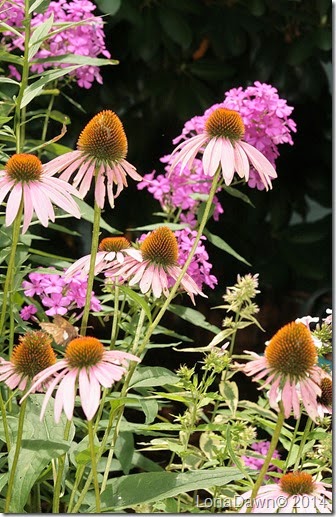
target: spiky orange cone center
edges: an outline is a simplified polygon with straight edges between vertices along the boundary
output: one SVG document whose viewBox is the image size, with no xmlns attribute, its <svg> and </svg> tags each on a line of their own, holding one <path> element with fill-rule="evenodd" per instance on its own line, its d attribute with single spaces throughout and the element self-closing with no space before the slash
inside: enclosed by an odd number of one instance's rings
<svg viewBox="0 0 336 517">
<path fill-rule="evenodd" d="M 224 108 L 218 108 L 212 112 L 208 118 L 205 123 L 205 129 L 207 133 L 211 138 L 216 137 L 222 137 L 227 138 L 232 141 L 240 140 L 244 136 L 245 130 L 244 124 L 241 115 L 236 111 Z"/>
</svg>

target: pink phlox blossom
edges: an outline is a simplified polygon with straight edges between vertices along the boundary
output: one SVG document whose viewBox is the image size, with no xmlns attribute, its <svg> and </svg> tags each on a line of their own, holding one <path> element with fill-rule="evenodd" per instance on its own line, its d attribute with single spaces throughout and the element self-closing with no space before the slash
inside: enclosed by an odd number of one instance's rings
<svg viewBox="0 0 336 517">
<path fill-rule="evenodd" d="M 33 315 L 36 314 L 37 310 L 37 308 L 33 305 L 28 305 L 24 307 L 23 307 L 21 311 L 20 310 L 20 315 L 22 319 L 22 320 L 26 321 L 30 320 Z"/>
<path fill-rule="evenodd" d="M 104 22 L 100 16 L 94 16 L 93 11 L 97 8 L 90 0 L 73 0 L 69 2 L 59 0 L 50 2 L 46 10 L 42 13 L 34 13 L 31 22 L 32 30 L 43 23 L 53 14 L 54 18 L 54 24 L 50 32 L 55 31 L 60 23 L 69 23 L 84 22 L 83 25 L 66 28 L 60 32 L 51 36 L 44 42 L 39 50 L 35 55 L 34 59 L 51 57 L 69 54 L 97 57 L 101 55 L 110 59 L 110 54 L 105 45 L 105 35 L 103 29 Z M 20 28 L 24 17 L 24 0 L 17 0 L 15 7 L 11 2 L 4 2 L 0 18 L 13 27 Z M 68 74 L 74 76 L 79 86 L 88 89 L 95 80 L 102 85 L 102 78 L 98 66 L 84 65 Z M 9 31 L 5 31 L 3 41 L 9 51 L 17 48 L 23 51 L 24 37 L 15 36 Z M 47 63 L 31 63 L 31 72 L 40 73 L 49 68 L 54 67 L 55 63 L 45 62 Z M 10 73 L 18 79 L 18 72 L 11 64 Z M 69 67 L 70 63 L 56 63 L 58 67 Z"/>
<path fill-rule="evenodd" d="M 251 449 L 262 456 L 261 459 L 255 456 L 251 456 L 245 455 L 241 457 L 245 465 L 254 470 L 260 471 L 260 470 L 263 465 L 270 446 L 270 441 L 264 440 L 262 441 L 253 443 L 251 446 Z M 271 462 L 268 468 L 268 471 L 274 471 L 281 472 L 281 469 L 277 467 Z M 272 453 L 272 458 L 276 459 L 280 459 L 280 453 L 276 450 Z M 265 476 L 265 479 L 270 479 L 270 476 Z M 249 453 L 247 449 L 246 454 Z"/>
</svg>

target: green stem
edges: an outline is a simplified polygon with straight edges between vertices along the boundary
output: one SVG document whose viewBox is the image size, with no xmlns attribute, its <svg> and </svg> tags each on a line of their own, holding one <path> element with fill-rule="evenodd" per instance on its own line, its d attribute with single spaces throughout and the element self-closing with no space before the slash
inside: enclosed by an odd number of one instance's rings
<svg viewBox="0 0 336 517">
<path fill-rule="evenodd" d="M 298 469 L 300 462 L 303 462 L 304 458 L 303 452 L 304 446 L 307 440 L 308 435 L 310 431 L 312 424 L 313 423 L 310 417 L 308 417 L 301 439 L 300 444 L 298 451 L 297 456 L 293 470 L 294 471 L 298 470 Z"/>
<path fill-rule="evenodd" d="M 82 319 L 80 333 L 84 337 L 86 333 L 90 309 L 94 279 L 94 274 L 96 257 L 98 248 L 100 231 L 100 224 L 101 210 L 97 204 L 95 199 L 94 206 L 94 216 L 92 232 L 91 250 L 90 263 L 89 273 L 87 283 L 87 289 L 84 309 Z"/>
<path fill-rule="evenodd" d="M 296 423 L 293 435 L 291 440 L 290 447 L 288 451 L 286 460 L 285 464 L 283 468 L 283 475 L 286 474 L 288 468 L 289 460 L 291 459 L 291 455 L 296 439 L 301 420 L 301 413 Z"/>
<path fill-rule="evenodd" d="M 25 29 L 24 49 L 23 62 L 20 87 L 18 95 L 16 100 L 15 115 L 15 122 L 16 144 L 17 153 L 22 152 L 25 136 L 25 126 L 24 121 L 25 120 L 21 120 L 21 104 L 24 93 L 28 83 L 29 71 L 30 64 L 28 59 L 29 45 L 31 29 L 31 18 L 29 12 L 30 4 L 29 0 L 25 0 L 25 17 L 23 21 L 23 25 Z M 22 119 L 24 119 L 25 115 L 25 108 L 22 112 L 23 116 Z"/>
<path fill-rule="evenodd" d="M 2 395 L 1 388 L 0 389 L 0 407 L 2 419 L 2 423 L 4 431 L 5 439 L 7 447 L 7 451 L 9 452 L 11 448 L 11 444 L 7 419 L 6 409 L 5 406 Z"/>
<path fill-rule="evenodd" d="M 57 474 L 56 479 L 53 496 L 52 513 L 60 513 L 59 510 L 60 497 L 62 481 L 65 462 L 65 455 L 62 455 L 58 460 Z M 64 431 L 64 440 L 68 440 L 71 424 L 71 420 L 67 420 Z"/>
<path fill-rule="evenodd" d="M 114 298 L 114 304 L 113 317 L 111 333 L 110 349 L 112 349 L 115 345 L 115 344 L 117 337 L 117 333 L 118 335 L 117 329 L 119 317 L 119 287 L 116 281 L 115 285 Z"/>
<path fill-rule="evenodd" d="M 247 508 L 246 513 L 251 513 L 253 508 L 255 498 L 263 482 L 265 476 L 268 470 L 269 465 L 272 459 L 273 454 L 278 442 L 281 432 L 285 418 L 283 405 L 281 401 L 279 403 L 279 410 L 277 422 L 274 431 L 271 441 L 269 449 L 264 462 L 261 468 L 260 472 L 252 490 L 250 500 L 250 504 Z"/>
<path fill-rule="evenodd" d="M 53 106 L 55 98 L 56 97 L 52 94 L 45 114 L 42 131 L 41 137 L 41 141 L 45 143 L 47 133 L 50 116 Z M 38 154 L 40 158 L 41 154 L 42 150 L 40 149 L 38 153 Z"/>
<path fill-rule="evenodd" d="M 8 264 L 6 276 L 5 283 L 3 291 L 3 299 L 0 320 L 0 335 L 3 335 L 3 329 L 6 318 L 7 312 L 8 299 L 8 295 L 12 288 L 12 284 L 14 276 L 15 270 L 15 262 L 17 247 L 19 241 L 20 233 L 20 228 L 23 209 L 23 200 L 21 199 L 20 205 L 15 219 L 13 223 L 12 232 L 12 242 L 10 254 Z"/>
<path fill-rule="evenodd" d="M 100 495 L 98 479 L 97 474 L 97 463 L 96 465 L 97 460 L 96 455 L 94 443 L 94 435 L 92 422 L 91 419 L 88 423 L 89 439 L 91 458 L 91 462 L 93 481 L 95 493 L 96 505 L 95 511 L 96 513 L 100 513 Z"/>
<path fill-rule="evenodd" d="M 218 186 L 218 181 L 221 168 L 219 167 L 214 176 L 206 205 L 194 243 L 179 276 L 171 290 L 170 293 L 153 322 L 148 328 L 138 352 L 138 356 L 141 354 L 147 345 L 153 332 L 159 323 L 165 312 L 175 295 L 183 277 L 187 270 L 191 262 L 201 237 L 212 207 L 212 202 Z M 92 473 L 91 471 L 84 486 L 80 496 L 76 504 L 72 510 L 72 513 L 77 513 L 91 484 L 92 477 Z M 130 381 L 138 363 L 133 363 L 130 367 L 120 395 L 121 398 L 126 395 Z M 98 456 L 100 457 L 106 446 L 108 435 L 110 431 L 114 415 L 111 411 L 110 415 L 109 424 L 106 430 L 103 438 Z M 118 408 L 117 422 L 111 446 L 113 449 L 118 433 L 118 429 L 123 413 L 124 404 Z M 103 490 L 104 485 L 102 485 Z"/>
<path fill-rule="evenodd" d="M 18 428 L 15 449 L 14 455 L 9 477 L 4 513 L 9 513 L 10 506 L 13 489 L 14 487 L 15 477 L 21 446 L 22 440 L 24 423 L 25 413 L 26 408 L 28 399 L 26 398 L 22 403 L 20 409 L 18 424 Z"/>
</svg>

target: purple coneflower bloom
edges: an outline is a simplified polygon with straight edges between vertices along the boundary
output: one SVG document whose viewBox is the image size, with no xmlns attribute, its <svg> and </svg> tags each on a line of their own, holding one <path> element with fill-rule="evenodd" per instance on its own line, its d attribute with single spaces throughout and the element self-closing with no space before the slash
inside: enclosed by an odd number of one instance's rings
<svg viewBox="0 0 336 517">
<path fill-rule="evenodd" d="M 220 164 L 225 185 L 231 185 L 235 171 L 248 182 L 250 173 L 250 162 L 258 173 L 266 189 L 272 188 L 271 179 L 278 177 L 274 167 L 262 153 L 250 144 L 242 140 L 245 130 L 241 115 L 235 110 L 219 107 L 211 113 L 205 123 L 204 132 L 181 142 L 174 150 L 171 156 L 171 172 L 179 164 L 181 164 L 180 170 L 181 174 L 185 167 L 191 168 L 192 163 L 198 153 L 203 150 L 202 162 L 205 176 L 214 176 Z"/>
<path fill-rule="evenodd" d="M 22 233 L 26 232 L 32 220 L 34 211 L 37 217 L 43 226 L 47 227 L 49 220 L 54 221 L 55 219 L 53 204 L 61 208 L 65 211 L 77 218 L 81 218 L 79 208 L 71 196 L 81 197 L 76 189 L 65 181 L 53 177 L 56 171 L 54 168 L 43 165 L 39 159 L 35 155 L 21 153 L 23 154 L 14 154 L 8 161 L 4 170 L 0 170 L 0 205 L 9 193 L 7 201 L 5 225 L 10 227 L 18 213 L 21 201 L 23 202 L 23 226 Z"/>
<path fill-rule="evenodd" d="M 75 171 L 79 169 L 73 180 L 73 185 L 79 189 L 80 195 L 84 198 L 91 186 L 92 181 L 95 176 L 95 200 L 100 208 L 104 207 L 106 191 L 111 208 L 114 208 L 114 200 L 127 184 L 127 175 L 138 182 L 143 178 L 137 173 L 135 167 L 125 160 L 128 148 L 127 139 L 121 121 L 113 111 L 105 110 L 94 116 L 81 133 L 77 143 L 78 150 L 66 153 L 52 160 L 48 165 L 48 170 L 54 170 L 63 171 L 60 177 L 67 182 Z M 117 187 L 115 194 L 113 191 L 114 183 Z"/>
<path fill-rule="evenodd" d="M 322 419 L 325 413 L 332 414 L 333 389 L 332 386 L 332 377 L 324 371 L 322 378 L 320 382 L 321 394 L 317 399 L 318 404 L 317 405 L 318 416 Z"/>
<path fill-rule="evenodd" d="M 318 414 L 317 401 L 321 394 L 320 382 L 324 371 L 316 365 L 317 359 L 316 347 L 309 330 L 304 323 L 291 322 L 280 329 L 269 342 L 265 350 L 265 355 L 261 357 L 253 352 L 247 352 L 252 360 L 244 366 L 238 366 L 245 374 L 250 376 L 254 375 L 253 380 L 257 381 L 266 377 L 265 384 L 258 389 L 262 389 L 266 385 L 271 385 L 269 393 L 269 400 L 271 407 L 277 409 L 279 400 L 283 402 L 285 418 L 289 418 L 292 410 L 297 419 L 300 414 L 300 402 L 301 400 L 309 416 L 315 421 Z"/>
<path fill-rule="evenodd" d="M 77 384 L 82 408 L 88 421 L 93 418 L 99 406 L 100 400 L 100 387 L 109 388 L 124 375 L 129 361 L 140 361 L 140 359 L 132 354 L 114 350 L 106 350 L 101 342 L 93 337 L 80 337 L 71 340 L 66 349 L 64 359 L 60 360 L 55 364 L 47 368 L 34 377 L 32 386 L 25 395 L 22 400 L 30 393 L 48 379 L 50 383 L 43 402 L 40 417 L 42 421 L 49 399 L 58 384 L 55 400 L 54 410 L 55 422 L 58 423 L 63 409 L 69 421 L 73 416 Z"/>
<path fill-rule="evenodd" d="M 126 256 L 137 256 L 138 252 L 133 248 L 131 246 L 130 242 L 124 237 L 108 237 L 101 240 L 96 257 L 94 274 L 97 275 L 105 269 L 112 266 L 116 262 L 122 265 Z M 66 270 L 65 277 L 68 277 L 78 273 L 81 276 L 87 276 L 89 272 L 91 255 L 90 254 L 80 258 Z"/>
<path fill-rule="evenodd" d="M 284 475 L 277 484 L 269 484 L 261 487 L 253 503 L 252 513 L 332 513 L 332 506 L 331 502 L 332 494 L 328 484 L 314 480 L 311 474 L 303 472 L 292 472 Z M 239 510 L 239 513 L 246 513 L 246 510 L 252 506 L 251 495 L 252 491 L 248 491 L 240 496 L 243 504 Z"/>
<path fill-rule="evenodd" d="M 140 244 L 140 249 L 135 251 L 132 257 L 126 257 L 122 265 L 116 264 L 105 272 L 106 276 L 118 277 L 123 280 L 128 280 L 130 286 L 138 284 L 142 293 L 147 293 L 152 292 L 154 298 L 159 298 L 163 293 L 167 298 L 172 281 L 176 281 L 181 272 L 181 268 L 178 264 L 178 253 L 179 253 L 177 240 L 173 232 L 167 227 L 160 227 L 148 235 Z M 194 302 L 194 294 L 198 294 L 202 296 L 206 297 L 199 288 L 194 280 L 187 273 L 182 278 L 181 285 Z"/>
<path fill-rule="evenodd" d="M 56 361 L 56 357 L 51 345 L 52 340 L 49 334 L 44 331 L 33 331 L 27 333 L 19 338 L 20 343 L 14 348 L 10 362 L 0 357 L 0 382 L 5 382 L 9 388 L 13 390 L 18 387 L 19 390 L 23 391 L 34 376 L 46 368 L 52 366 Z M 45 387 L 46 383 L 41 384 L 42 389 Z M 30 390 L 35 392 L 35 389 Z"/>
</svg>

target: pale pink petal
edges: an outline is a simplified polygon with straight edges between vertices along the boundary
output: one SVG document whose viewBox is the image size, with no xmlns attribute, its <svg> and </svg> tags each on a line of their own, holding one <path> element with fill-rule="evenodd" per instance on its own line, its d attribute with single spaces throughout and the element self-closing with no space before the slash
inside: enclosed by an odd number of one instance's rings
<svg viewBox="0 0 336 517">
<path fill-rule="evenodd" d="M 59 179 L 63 180 L 61 181 L 69 182 L 71 176 L 82 164 L 85 159 L 84 157 L 80 157 L 82 158 L 76 160 L 72 163 L 60 174 Z"/>
<path fill-rule="evenodd" d="M 48 175 L 52 175 L 58 172 L 66 167 L 74 161 L 82 157 L 81 151 L 71 151 L 55 158 L 43 166 L 44 170 Z"/>
<path fill-rule="evenodd" d="M 6 226 L 10 226 L 14 220 L 17 215 L 21 200 L 22 196 L 22 183 L 17 183 L 13 188 L 10 193 L 7 201 L 6 212 L 6 217 L 5 221 Z"/>
<path fill-rule="evenodd" d="M 126 161 L 126 160 L 123 159 L 119 161 L 120 164 L 128 175 L 134 180 L 136 181 L 140 181 L 144 178 L 137 173 L 136 169 L 133 165 Z"/>
<path fill-rule="evenodd" d="M 55 377 L 50 383 L 48 387 L 47 391 L 44 397 L 41 409 L 40 419 L 42 422 L 47 405 L 52 394 L 55 388 L 58 383 L 64 376 L 67 372 L 67 369 L 65 369 L 57 375 Z M 34 388 L 34 384 L 27 393 L 21 400 L 21 403 L 28 393 L 30 393 Z"/>
<path fill-rule="evenodd" d="M 97 380 L 94 375 L 91 375 L 91 367 L 89 370 L 89 378 L 85 369 L 81 368 L 79 376 L 79 390 L 82 407 L 87 419 L 87 420 L 91 420 L 94 416 L 99 406 L 100 398 L 100 386 Z"/>
<path fill-rule="evenodd" d="M 73 416 L 74 405 L 75 401 L 75 385 L 78 369 L 74 367 L 74 369 L 69 370 L 60 383 L 57 391 L 55 399 L 54 410 L 55 422 L 58 423 L 59 422 L 63 407 L 68 420 L 71 420 Z"/>
<path fill-rule="evenodd" d="M 268 187 L 272 188 L 272 184 L 270 178 L 274 179 L 278 176 L 274 168 L 267 158 L 259 151 L 251 145 L 246 142 L 240 141 L 239 145 L 241 146 L 246 153 L 249 159 L 259 174 L 262 181 L 268 190 Z"/>
<path fill-rule="evenodd" d="M 234 153 L 235 167 L 238 174 L 241 178 L 245 177 L 245 180 L 248 181 L 249 177 L 249 171 L 250 169 L 248 160 L 246 154 L 243 150 L 239 145 L 235 145 L 234 148 Z"/>
<path fill-rule="evenodd" d="M 69 194 L 64 189 L 63 193 L 59 193 L 57 189 L 62 188 L 62 185 L 54 185 L 54 189 L 45 183 L 41 185 L 41 189 L 45 192 L 46 196 L 50 198 L 53 203 L 57 206 L 63 209 L 63 210 L 77 218 L 81 218 L 81 214 L 78 206 Z M 61 181 L 56 178 L 51 178 L 50 180 L 58 181 Z"/>
<path fill-rule="evenodd" d="M 87 169 L 83 178 L 81 181 L 79 188 L 80 195 L 84 198 L 91 186 L 92 181 L 95 170 L 95 168 L 94 164 L 91 164 Z M 77 184 L 75 186 L 75 181 L 74 183 L 73 183 L 75 187 Z"/>
<path fill-rule="evenodd" d="M 223 178 L 226 185 L 230 185 L 232 181 L 235 169 L 234 154 L 234 150 L 232 145 L 230 141 L 225 138 L 220 138 L 222 147 L 221 152 L 221 165 Z"/>
<path fill-rule="evenodd" d="M 103 209 L 105 200 L 105 177 L 102 172 L 99 171 L 97 178 L 96 176 L 95 187 L 95 194 L 94 192 L 96 202 L 99 208 Z"/>
<path fill-rule="evenodd" d="M 27 183 L 23 185 L 24 207 L 24 215 L 22 233 L 24 234 L 27 230 L 32 220 L 33 216 L 33 205 L 30 193 L 29 183 L 28 185 Z"/>
<path fill-rule="evenodd" d="M 34 183 L 30 183 L 29 188 L 30 186 L 30 194 L 34 209 L 37 217 L 43 226 L 48 227 L 48 221 L 49 217 L 53 222 L 54 218 L 54 214 L 51 218 L 50 216 L 53 211 L 51 202 L 47 195 L 36 185 Z"/>
<path fill-rule="evenodd" d="M 8 181 L 6 180 L 3 185 L 0 186 L 0 204 L 1 204 L 8 193 L 12 188 L 14 186 L 15 182 L 10 180 Z"/>
<path fill-rule="evenodd" d="M 140 281 L 139 285 L 142 293 L 146 293 L 150 289 L 155 271 L 155 266 L 151 263 L 146 269 Z"/>
<path fill-rule="evenodd" d="M 94 161 L 86 160 L 84 160 L 81 164 L 80 168 L 76 174 L 73 179 L 73 185 L 76 189 L 91 168 L 93 168 L 94 170 L 95 165 Z"/>
<path fill-rule="evenodd" d="M 204 151 L 202 160 L 204 172 L 205 175 L 213 177 L 216 172 L 220 162 L 221 158 L 221 138 L 211 138 L 206 146 Z"/>
<path fill-rule="evenodd" d="M 148 265 L 148 261 L 141 263 L 137 263 L 137 264 L 133 266 L 131 270 L 129 270 L 127 276 L 124 277 L 127 278 L 134 272 L 135 272 L 135 274 L 131 280 L 129 281 L 129 285 L 131 286 L 136 284 L 141 280 L 142 276 Z"/>
<path fill-rule="evenodd" d="M 159 271 L 158 270 L 158 266 L 156 266 L 152 281 L 152 287 L 153 295 L 155 298 L 159 298 L 161 296 L 162 292 L 162 288 Z"/>
<path fill-rule="evenodd" d="M 204 144 L 208 141 L 208 135 L 201 134 L 193 137 L 183 142 L 176 147 L 172 153 L 171 157 L 176 154 L 175 160 L 174 158 L 169 169 L 169 174 L 172 172 L 178 163 L 181 163 L 180 174 L 182 173 L 186 165 L 190 167 L 191 163 Z"/>
</svg>

